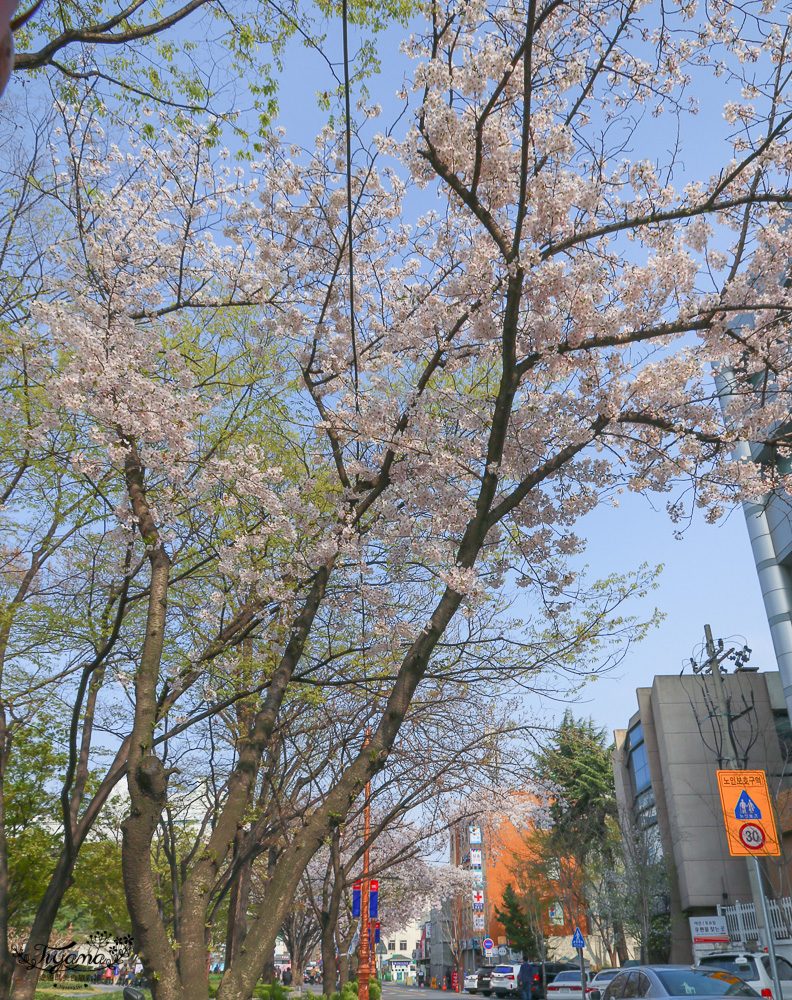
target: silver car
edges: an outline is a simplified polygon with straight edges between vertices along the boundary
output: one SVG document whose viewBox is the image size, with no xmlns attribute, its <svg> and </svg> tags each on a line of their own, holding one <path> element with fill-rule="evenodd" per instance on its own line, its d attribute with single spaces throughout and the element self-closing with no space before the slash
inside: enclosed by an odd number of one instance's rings
<svg viewBox="0 0 792 1000">
<path fill-rule="evenodd" d="M 603 991 L 594 988 L 587 991 L 587 1000 L 628 1000 L 647 997 L 663 1000 L 672 996 L 688 999 L 692 997 L 727 998 L 736 997 L 760 997 L 759 993 L 737 976 L 723 970 L 683 966 L 660 965 L 656 966 L 643 966 L 621 970 Z"/>
</svg>

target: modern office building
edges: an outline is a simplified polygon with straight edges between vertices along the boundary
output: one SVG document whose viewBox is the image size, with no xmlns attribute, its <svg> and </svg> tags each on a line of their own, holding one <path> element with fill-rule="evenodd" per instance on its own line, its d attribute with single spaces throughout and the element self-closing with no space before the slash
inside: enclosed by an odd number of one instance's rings
<svg viewBox="0 0 792 1000">
<path fill-rule="evenodd" d="M 729 855 L 715 774 L 719 764 L 719 719 L 711 713 L 715 705 L 712 675 L 656 676 L 652 687 L 637 689 L 638 708 L 625 729 L 616 730 L 613 756 L 616 791 L 620 807 L 640 829 L 656 830 L 669 877 L 672 944 L 670 962 L 684 962 L 693 959 L 687 916 L 716 914 L 716 906 L 751 900 L 746 863 Z M 742 668 L 722 676 L 731 716 L 745 713 L 733 723 L 734 739 L 745 755 L 748 767 L 764 769 L 779 805 L 786 800 L 792 768 L 792 732 L 781 680 L 777 672 L 762 673 Z M 772 884 L 782 888 L 781 872 L 767 871 Z M 788 810 L 781 808 L 783 834 Z"/>
</svg>

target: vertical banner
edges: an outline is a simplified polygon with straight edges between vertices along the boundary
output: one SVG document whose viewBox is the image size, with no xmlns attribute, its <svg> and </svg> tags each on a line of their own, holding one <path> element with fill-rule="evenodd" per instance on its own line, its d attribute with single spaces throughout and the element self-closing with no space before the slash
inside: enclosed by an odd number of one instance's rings
<svg viewBox="0 0 792 1000">
<path fill-rule="evenodd" d="M 355 917 L 360 917 L 361 913 L 361 882 L 359 881 L 353 884 L 352 916 Z"/>
<path fill-rule="evenodd" d="M 373 920 L 378 917 L 378 880 L 371 879 L 370 884 L 369 917 Z"/>
<path fill-rule="evenodd" d="M 380 933 L 381 925 L 379 921 L 376 921 L 374 927 L 375 927 L 374 936 L 375 944 L 378 944 L 380 941 Z"/>
</svg>

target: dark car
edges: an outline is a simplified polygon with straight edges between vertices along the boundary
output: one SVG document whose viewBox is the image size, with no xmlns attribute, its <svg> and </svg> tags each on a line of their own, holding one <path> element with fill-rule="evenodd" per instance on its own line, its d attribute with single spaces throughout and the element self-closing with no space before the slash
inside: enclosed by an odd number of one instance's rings
<svg viewBox="0 0 792 1000">
<path fill-rule="evenodd" d="M 693 997 L 724 998 L 761 996 L 737 976 L 725 971 L 691 966 L 657 965 L 625 969 L 613 978 L 605 990 L 591 989 L 587 995 L 587 1000 L 632 1000 L 643 997 L 664 999 L 671 997 L 689 998 Z"/>
<path fill-rule="evenodd" d="M 485 996 L 490 996 L 492 992 L 490 984 L 491 975 L 497 966 L 494 965 L 481 966 L 477 971 L 477 985 L 476 989 L 477 993 L 481 993 Z"/>
</svg>

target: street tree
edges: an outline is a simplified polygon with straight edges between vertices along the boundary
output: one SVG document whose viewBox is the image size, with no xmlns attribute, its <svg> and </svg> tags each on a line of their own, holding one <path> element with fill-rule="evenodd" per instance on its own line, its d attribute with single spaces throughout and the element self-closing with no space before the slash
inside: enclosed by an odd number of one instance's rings
<svg viewBox="0 0 792 1000">
<path fill-rule="evenodd" d="M 682 483 L 715 518 L 725 502 L 768 487 L 752 464 L 731 462 L 731 447 L 740 433 L 784 451 L 788 357 L 774 326 L 789 311 L 789 289 L 750 281 L 746 268 L 779 274 L 788 257 L 786 28 L 764 4 L 753 20 L 754 41 L 733 27 L 730 12 L 671 8 L 654 25 L 651 8 L 631 2 L 431 4 L 426 29 L 413 38 L 415 116 L 402 136 L 390 131 L 356 157 L 349 187 L 345 140 L 328 127 L 312 152 L 286 150 L 273 135 L 247 176 L 226 176 L 200 132 L 147 136 L 124 151 L 107 144 L 81 110 L 67 109 L 70 184 L 59 192 L 82 224 L 75 241 L 48 248 L 45 278 L 62 282 L 37 298 L 8 355 L 21 373 L 32 372 L 44 419 L 33 428 L 44 439 L 66 421 L 76 439 L 69 449 L 88 517 L 101 506 L 119 520 L 115 546 L 137 568 L 141 627 L 129 631 L 130 725 L 124 762 L 132 808 L 124 825 L 123 874 L 131 921 L 157 1000 L 205 998 L 206 919 L 212 893 L 251 805 L 282 709 L 297 688 L 366 682 L 372 737 L 338 772 L 270 869 L 265 899 L 219 989 L 220 1000 L 237 1000 L 250 994 L 311 858 L 345 819 L 369 780 L 385 769 L 414 698 L 449 664 L 460 685 L 531 678 L 539 668 L 575 674 L 628 632 L 621 605 L 643 579 L 581 586 L 570 560 L 583 549 L 574 522 L 618 489 L 670 491 Z M 182 883 L 176 959 L 158 904 L 149 848 L 167 802 L 171 771 L 159 748 L 173 711 L 217 693 L 206 671 L 238 686 L 245 673 L 237 645 L 249 636 L 256 652 L 249 686 L 228 698 L 256 696 L 248 730 L 240 736 L 218 809 Z M 708 62 L 734 89 L 724 113 L 742 126 L 718 171 L 676 192 L 640 119 L 646 107 L 682 116 L 690 72 L 705 73 Z M 529 589 L 540 615 L 523 643 L 520 667 L 461 654 L 509 642 L 486 611 L 512 582 Z M 709 371 L 736 354 L 745 391 L 724 429 Z M 408 220 L 406 190 L 413 185 L 439 192 L 443 211 Z M 632 163 L 604 137 L 619 124 L 647 155 Z M 182 599 L 179 561 L 189 553 L 209 566 Z M 244 307 L 253 319 L 243 332 L 200 320 Z M 355 647 L 332 626 L 351 615 L 360 627 Z M 752 387 L 761 372 L 772 373 L 773 389 L 758 405 Z M 261 365 L 256 340 L 279 346 Z M 246 423 L 233 406 L 241 397 L 254 414 Z M 734 331 L 733 318 L 751 313 L 757 322 Z M 734 235 L 709 246 L 715 224 Z M 675 496 L 671 516 L 685 513 Z"/>
<path fill-rule="evenodd" d="M 516 949 L 522 951 L 525 958 L 534 961 L 543 961 L 544 953 L 544 932 L 541 928 L 537 934 L 537 926 L 510 882 L 504 889 L 502 897 L 502 909 L 495 906 L 496 917 L 503 927 L 509 941 L 513 943 Z"/>
</svg>

